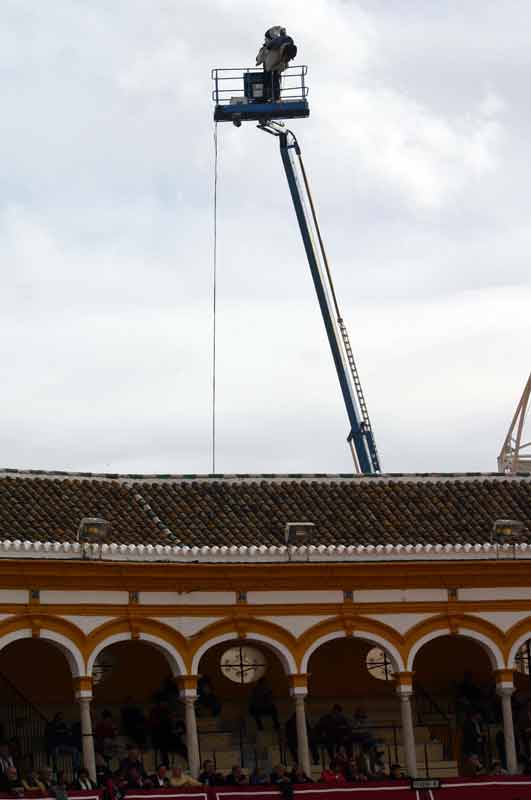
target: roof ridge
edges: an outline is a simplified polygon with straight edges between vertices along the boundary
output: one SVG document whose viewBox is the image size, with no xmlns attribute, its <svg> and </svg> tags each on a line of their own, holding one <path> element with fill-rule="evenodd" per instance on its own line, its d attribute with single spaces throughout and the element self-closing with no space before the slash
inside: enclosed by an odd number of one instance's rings
<svg viewBox="0 0 531 800">
<path fill-rule="evenodd" d="M 104 481 L 132 484 L 139 482 L 203 482 L 214 483 L 219 482 L 274 481 L 374 481 L 381 482 L 404 481 L 422 482 L 427 481 L 477 480 L 531 480 L 531 474 L 525 473 L 508 474 L 496 472 L 426 472 L 404 473 L 385 473 L 374 475 L 347 473 L 220 473 L 216 474 L 200 473 L 102 473 L 98 472 L 5 468 L 0 468 L 0 477 L 16 477 L 28 479 L 42 478 L 60 480 L 74 479 Z"/>
</svg>

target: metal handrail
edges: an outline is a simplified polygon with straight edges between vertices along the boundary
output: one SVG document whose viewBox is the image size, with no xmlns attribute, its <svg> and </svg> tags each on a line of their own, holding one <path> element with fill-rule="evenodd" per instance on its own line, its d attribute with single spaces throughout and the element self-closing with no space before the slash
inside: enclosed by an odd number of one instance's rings
<svg viewBox="0 0 531 800">
<path fill-rule="evenodd" d="M 244 74 L 261 72 L 260 67 L 244 67 L 242 68 L 212 68 L 211 77 L 214 83 L 214 87 L 212 91 L 212 100 L 218 105 L 229 104 L 232 97 L 238 92 L 243 93 Z M 308 89 L 305 79 L 308 72 L 307 64 L 287 67 L 282 73 L 281 97 L 304 100 L 308 95 Z M 226 82 L 231 82 L 231 86 L 225 88 Z M 296 81 L 296 85 L 291 85 L 290 82 Z"/>
<path fill-rule="evenodd" d="M 0 680 L 4 681 L 15 695 L 21 700 L 23 704 L 28 706 L 40 717 L 43 722 L 47 724 L 49 721 L 42 711 L 29 700 L 12 682 L 5 674 L 0 672 Z"/>
</svg>

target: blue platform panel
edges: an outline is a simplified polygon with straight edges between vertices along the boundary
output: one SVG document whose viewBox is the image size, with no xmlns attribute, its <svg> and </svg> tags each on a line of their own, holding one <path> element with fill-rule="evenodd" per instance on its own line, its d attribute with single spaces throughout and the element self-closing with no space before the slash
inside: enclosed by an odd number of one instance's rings
<svg viewBox="0 0 531 800">
<path fill-rule="evenodd" d="M 240 103 L 216 106 L 214 116 L 215 121 L 219 122 L 252 121 L 264 121 L 278 119 L 284 119 L 305 118 L 309 116 L 310 112 L 308 103 L 305 99 L 298 101 L 287 102 L 247 103 Z"/>
</svg>

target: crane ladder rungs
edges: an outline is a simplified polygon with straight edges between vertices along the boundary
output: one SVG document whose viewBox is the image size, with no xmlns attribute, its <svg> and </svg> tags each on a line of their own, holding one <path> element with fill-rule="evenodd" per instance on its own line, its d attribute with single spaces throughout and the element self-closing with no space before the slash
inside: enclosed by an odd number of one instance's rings
<svg viewBox="0 0 531 800">
<path fill-rule="evenodd" d="M 367 408 L 352 350 L 350 343 L 347 329 L 342 320 L 339 320 L 339 325 L 351 373 L 357 393 L 359 403 L 365 425 L 368 430 L 372 430 Z"/>
</svg>

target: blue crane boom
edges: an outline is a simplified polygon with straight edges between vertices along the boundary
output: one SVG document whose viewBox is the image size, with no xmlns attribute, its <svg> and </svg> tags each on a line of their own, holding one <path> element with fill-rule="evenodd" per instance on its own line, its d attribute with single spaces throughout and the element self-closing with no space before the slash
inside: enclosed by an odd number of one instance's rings
<svg viewBox="0 0 531 800">
<path fill-rule="evenodd" d="M 305 85 L 306 67 L 298 67 L 291 78 L 301 78 L 300 97 L 289 95 L 287 99 L 269 98 L 264 102 L 265 88 L 260 103 L 248 96 L 243 98 L 223 95 L 234 91 L 233 86 L 226 90 L 220 88 L 221 82 L 234 80 L 234 76 L 226 77 L 223 73 L 239 72 L 234 70 L 213 70 L 214 88 L 213 97 L 216 103 L 215 121 L 231 121 L 238 127 L 246 120 L 258 121 L 258 128 L 278 138 L 281 157 L 326 331 L 350 425 L 348 440 L 357 472 L 375 474 L 381 471 L 378 453 L 364 396 L 346 326 L 341 314 L 309 184 L 299 144 L 295 136 L 280 120 L 308 116 L 309 110 L 306 98 L 307 89 Z M 260 74 L 247 69 L 238 73 L 243 76 L 244 85 L 249 83 L 250 73 L 255 87 Z M 288 92 L 293 92 L 293 85 L 288 84 Z"/>
</svg>

